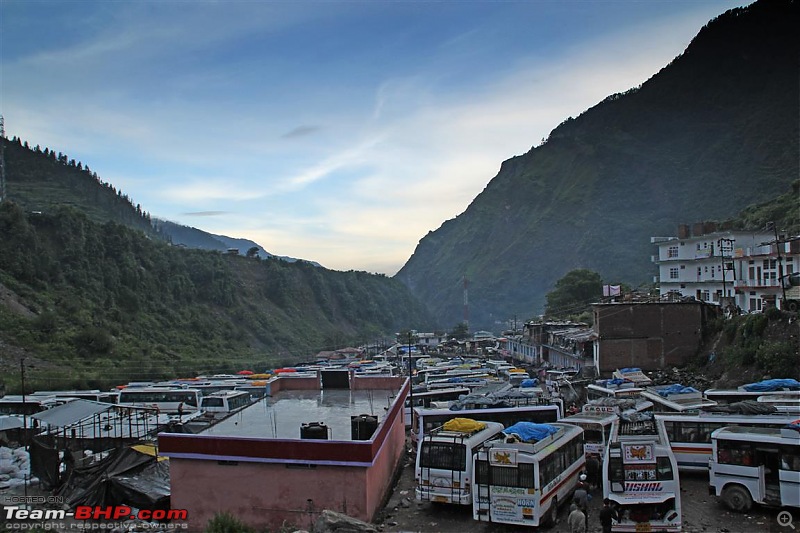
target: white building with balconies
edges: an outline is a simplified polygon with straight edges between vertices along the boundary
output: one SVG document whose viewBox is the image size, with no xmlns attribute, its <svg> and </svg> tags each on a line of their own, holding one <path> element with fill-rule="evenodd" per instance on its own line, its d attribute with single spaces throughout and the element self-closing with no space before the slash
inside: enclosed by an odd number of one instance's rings
<svg viewBox="0 0 800 533">
<path fill-rule="evenodd" d="M 652 257 L 660 272 L 654 281 L 660 285 L 659 289 L 661 297 L 692 297 L 698 300 L 736 308 L 746 312 L 759 312 L 770 305 L 781 307 L 781 277 L 800 270 L 800 238 L 789 239 L 766 230 L 718 230 L 714 222 L 679 226 L 678 237 L 653 237 L 650 241 L 658 247 L 658 254 Z"/>
</svg>

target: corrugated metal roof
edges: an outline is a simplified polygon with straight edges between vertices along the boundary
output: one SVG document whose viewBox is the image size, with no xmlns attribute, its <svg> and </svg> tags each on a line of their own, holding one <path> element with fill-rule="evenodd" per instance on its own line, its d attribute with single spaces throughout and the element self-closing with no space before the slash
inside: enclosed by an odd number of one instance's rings
<svg viewBox="0 0 800 533">
<path fill-rule="evenodd" d="M 0 431 L 2 431 L 10 429 L 21 428 L 23 427 L 23 423 L 22 419 L 17 417 L 11 416 L 0 416 Z"/>
<path fill-rule="evenodd" d="M 33 418 L 50 425 L 58 427 L 64 427 L 78 422 L 99 413 L 106 412 L 113 408 L 114 404 L 103 403 L 80 399 L 76 399 L 59 406 L 32 415 Z"/>
</svg>

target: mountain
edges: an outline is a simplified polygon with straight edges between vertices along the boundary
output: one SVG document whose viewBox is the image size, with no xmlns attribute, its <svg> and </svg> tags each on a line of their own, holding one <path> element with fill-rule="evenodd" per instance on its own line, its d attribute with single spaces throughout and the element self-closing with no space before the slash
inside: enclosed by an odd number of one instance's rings
<svg viewBox="0 0 800 533">
<path fill-rule="evenodd" d="M 44 389 L 103 388 L 127 381 L 236 371 L 246 368 L 259 371 L 313 359 L 318 352 L 349 346 L 392 342 L 396 331 L 424 328 L 433 321 L 424 307 L 402 283 L 386 276 L 352 271 L 332 271 L 309 262 L 246 256 L 252 241 L 215 236 L 191 228 L 171 227 L 172 232 L 182 231 L 196 249 L 173 244 L 171 234 L 120 191 L 102 181 L 82 164 L 27 143 L 1 138 L 8 197 L 0 203 L 0 380 L 11 390 L 19 390 L 20 360 L 24 360 L 27 387 Z M 219 252 L 234 247 L 245 251 L 240 255 Z"/>
<path fill-rule="evenodd" d="M 235 248 L 240 254 L 245 255 L 253 248 L 257 248 L 258 257 L 265 259 L 274 257 L 291 263 L 300 260 L 286 256 L 277 256 L 268 252 L 259 244 L 251 240 L 212 234 L 196 228 L 179 224 L 154 217 L 153 222 L 159 233 L 163 234 L 172 244 L 185 246 L 189 248 L 194 248 L 207 250 L 226 251 Z M 309 261 L 313 266 L 320 266 L 317 262 Z"/>
<path fill-rule="evenodd" d="M 528 318 L 542 312 L 546 294 L 565 273 L 578 267 L 597 271 L 607 283 L 649 284 L 657 272 L 651 262 L 650 236 L 675 235 L 678 224 L 731 218 L 747 207 L 786 193 L 798 175 L 798 68 L 799 40 L 795 37 L 799 2 L 792 0 L 762 0 L 747 7 L 729 10 L 703 27 L 683 53 L 637 89 L 610 96 L 576 118 L 569 118 L 552 131 L 545 143 L 503 163 L 500 170 L 463 213 L 425 236 L 396 277 L 430 305 L 440 324 L 450 324 L 464 320 L 465 278 L 468 292 L 468 315 L 471 328 L 490 328 L 513 317 Z"/>
</svg>

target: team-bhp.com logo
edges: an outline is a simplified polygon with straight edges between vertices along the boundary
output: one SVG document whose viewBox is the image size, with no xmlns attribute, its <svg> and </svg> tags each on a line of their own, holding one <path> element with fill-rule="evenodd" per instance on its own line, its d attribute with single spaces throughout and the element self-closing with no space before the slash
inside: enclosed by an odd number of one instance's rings
<svg viewBox="0 0 800 533">
<path fill-rule="evenodd" d="M 134 510 L 127 506 L 77 506 L 74 512 L 70 511 L 51 509 L 28 509 L 17 506 L 5 506 L 5 519 L 10 520 L 63 520 L 70 518 L 77 520 L 129 520 L 160 521 L 185 520 L 189 517 L 186 509 L 176 509 Z"/>
</svg>

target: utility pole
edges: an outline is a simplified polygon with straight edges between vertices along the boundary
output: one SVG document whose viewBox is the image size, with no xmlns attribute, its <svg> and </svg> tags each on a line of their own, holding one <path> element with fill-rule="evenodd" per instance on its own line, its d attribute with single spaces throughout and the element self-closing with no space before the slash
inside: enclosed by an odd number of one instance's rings
<svg viewBox="0 0 800 533">
<path fill-rule="evenodd" d="M 5 142 L 4 117 L 0 114 L 0 204 L 6 199 L 6 187 L 5 164 L 4 156 Z"/>
<path fill-rule="evenodd" d="M 780 247 L 783 242 L 784 241 L 780 241 L 778 234 L 777 225 L 773 222 L 767 222 L 767 230 L 771 226 L 774 232 L 775 240 L 775 245 L 777 254 L 778 268 L 778 281 L 780 285 L 782 293 L 781 308 L 786 300 L 785 288 L 784 284 L 783 275 L 783 269 L 781 252 Z"/>
<path fill-rule="evenodd" d="M 725 253 L 732 251 L 735 239 L 725 238 L 720 238 L 717 242 L 722 262 L 722 271 L 723 283 L 722 298 L 720 302 L 721 307 L 724 304 L 723 299 L 727 298 L 726 281 L 726 276 L 727 264 L 725 260 Z"/>
<path fill-rule="evenodd" d="M 410 329 L 408 332 L 408 357 L 409 361 L 408 364 L 409 382 L 410 386 L 409 393 L 410 413 L 412 425 L 413 428 L 414 409 L 413 390 L 413 359 L 411 355 L 411 347 L 412 333 Z"/>
</svg>

